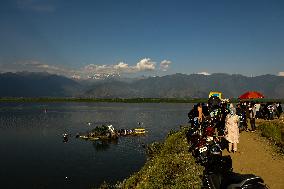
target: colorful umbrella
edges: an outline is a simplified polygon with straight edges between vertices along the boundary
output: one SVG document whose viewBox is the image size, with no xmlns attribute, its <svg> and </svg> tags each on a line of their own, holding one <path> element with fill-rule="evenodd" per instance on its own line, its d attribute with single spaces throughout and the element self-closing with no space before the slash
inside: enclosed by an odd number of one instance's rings
<svg viewBox="0 0 284 189">
<path fill-rule="evenodd" d="M 247 92 L 243 94 L 240 96 L 239 95 L 239 99 L 251 99 L 264 98 L 264 95 L 256 91 L 251 91 Z"/>
</svg>

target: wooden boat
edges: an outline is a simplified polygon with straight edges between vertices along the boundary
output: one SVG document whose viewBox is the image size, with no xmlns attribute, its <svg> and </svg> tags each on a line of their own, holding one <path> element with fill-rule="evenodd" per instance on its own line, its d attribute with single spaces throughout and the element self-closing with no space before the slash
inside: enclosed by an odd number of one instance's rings
<svg viewBox="0 0 284 189">
<path fill-rule="evenodd" d="M 138 128 L 134 129 L 134 134 L 145 134 L 146 132 L 145 128 Z"/>
</svg>

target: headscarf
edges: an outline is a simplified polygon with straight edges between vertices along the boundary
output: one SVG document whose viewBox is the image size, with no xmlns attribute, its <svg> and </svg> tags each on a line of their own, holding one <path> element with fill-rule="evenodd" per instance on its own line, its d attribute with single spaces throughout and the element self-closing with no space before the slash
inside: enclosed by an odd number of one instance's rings
<svg viewBox="0 0 284 189">
<path fill-rule="evenodd" d="M 235 115 L 236 113 L 236 109 L 235 109 L 233 104 L 231 103 L 229 108 L 230 112 L 231 115 Z"/>
</svg>

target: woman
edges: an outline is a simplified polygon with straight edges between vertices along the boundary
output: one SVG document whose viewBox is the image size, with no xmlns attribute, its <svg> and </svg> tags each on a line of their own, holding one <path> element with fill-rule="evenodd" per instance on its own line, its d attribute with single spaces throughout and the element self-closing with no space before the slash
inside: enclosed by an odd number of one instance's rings
<svg viewBox="0 0 284 189">
<path fill-rule="evenodd" d="M 234 108 L 230 108 L 230 115 L 229 113 L 226 117 L 225 124 L 225 139 L 228 140 L 229 144 L 229 152 L 236 152 L 237 150 L 237 143 L 239 143 L 239 131 L 238 124 L 239 120 L 238 116 L 237 116 Z"/>
</svg>

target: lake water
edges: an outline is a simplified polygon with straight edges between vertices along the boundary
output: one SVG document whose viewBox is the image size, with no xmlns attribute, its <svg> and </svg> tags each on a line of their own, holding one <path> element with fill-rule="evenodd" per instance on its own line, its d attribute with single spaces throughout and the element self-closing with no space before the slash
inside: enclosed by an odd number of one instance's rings
<svg viewBox="0 0 284 189">
<path fill-rule="evenodd" d="M 148 103 L 144 104 L 140 103 L 136 104 L 116 103 L 0 103 L 0 188 L 35 188 L 39 189 L 44 188 L 89 188 L 100 185 L 104 181 L 115 183 L 122 180 L 141 168 L 146 161 L 145 150 L 142 144 L 148 144 L 154 141 L 162 141 L 171 129 L 179 129 L 179 125 L 187 123 L 187 113 L 193 105 L 189 104 L 154 104 Z M 117 142 L 109 143 L 93 142 L 75 138 L 75 134 L 79 132 L 85 132 L 103 124 L 112 124 L 116 129 L 125 128 L 135 128 L 139 127 L 138 122 L 142 122 L 142 127 L 146 128 L 148 132 L 145 136 L 133 137 L 120 137 Z M 63 143 L 62 133 L 69 133 L 71 136 L 67 143 Z M 91 125 L 87 124 L 89 121 Z"/>
</svg>

